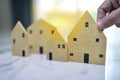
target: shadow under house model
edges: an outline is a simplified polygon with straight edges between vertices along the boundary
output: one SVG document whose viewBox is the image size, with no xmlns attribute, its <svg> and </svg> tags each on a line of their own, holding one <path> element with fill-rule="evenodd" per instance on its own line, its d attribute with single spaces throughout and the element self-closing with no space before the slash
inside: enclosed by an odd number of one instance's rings
<svg viewBox="0 0 120 80">
<path fill-rule="evenodd" d="M 12 49 L 13 55 L 22 56 L 29 56 L 29 54 L 34 53 L 38 53 L 42 54 L 45 53 L 47 57 L 48 60 L 65 61 L 72 61 L 84 63 L 96 64 L 100 64 L 104 65 L 105 64 L 106 52 L 106 38 L 104 34 L 98 30 L 97 26 L 95 22 L 89 13 L 86 11 L 75 26 L 68 36 L 68 41 L 67 43 L 55 27 L 45 21 L 41 19 L 37 21 L 28 27 L 26 31 L 20 22 L 18 22 L 12 32 Z"/>
</svg>

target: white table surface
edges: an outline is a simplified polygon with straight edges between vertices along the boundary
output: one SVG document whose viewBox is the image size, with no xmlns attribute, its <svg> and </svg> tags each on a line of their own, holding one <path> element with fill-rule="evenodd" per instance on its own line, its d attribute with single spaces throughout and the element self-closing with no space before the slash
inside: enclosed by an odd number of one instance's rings
<svg viewBox="0 0 120 80">
<path fill-rule="evenodd" d="M 46 60 L 45 55 L 36 54 L 30 55 L 30 56 L 26 58 L 11 56 L 11 53 L 9 52 L 5 52 L 5 53 L 0 55 L 0 80 L 105 80 L 105 66 L 101 65 L 97 65 L 87 64 L 71 62 L 64 62 L 52 61 Z"/>
<path fill-rule="evenodd" d="M 7 39 L 0 39 L 0 80 L 106 80 L 120 80 L 120 29 L 117 28 L 113 26 L 113 27 L 106 29 L 104 32 L 107 38 L 107 43 L 106 60 L 106 64 L 105 66 L 101 65 L 84 64 L 82 63 L 69 62 L 63 63 L 65 62 L 50 61 L 46 60 L 45 55 L 30 55 L 29 57 L 25 58 L 20 57 L 12 56 L 10 42 L 9 40 L 7 44 L 6 42 L 8 37 L 3 37 Z M 5 45 L 4 43 L 5 41 Z"/>
</svg>

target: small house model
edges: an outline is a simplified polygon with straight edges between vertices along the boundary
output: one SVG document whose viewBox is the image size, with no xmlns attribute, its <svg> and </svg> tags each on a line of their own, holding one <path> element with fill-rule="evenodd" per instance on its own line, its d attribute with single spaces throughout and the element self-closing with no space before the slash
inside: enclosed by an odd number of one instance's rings
<svg viewBox="0 0 120 80">
<path fill-rule="evenodd" d="M 22 56 L 28 56 L 29 55 L 27 49 L 27 33 L 22 24 L 20 23 L 22 22 L 17 22 L 17 23 L 14 28 L 12 32 L 12 51 L 13 55 Z"/>
<path fill-rule="evenodd" d="M 71 61 L 86 63 L 97 64 L 105 64 L 106 50 L 106 38 L 104 34 L 99 31 L 95 22 L 92 18 L 90 14 L 89 15 L 88 11 L 86 11 L 75 26 L 73 30 L 71 32 L 68 37 L 68 48 L 69 46 L 68 51 L 69 51 L 68 54 L 69 58 L 67 58 Z"/>
<path fill-rule="evenodd" d="M 47 49 L 47 54 L 46 55 L 48 60 L 52 60 L 61 61 L 68 61 L 68 55 L 67 54 L 68 50 L 67 43 L 58 31 L 56 28 L 53 32 L 52 30 L 52 34 L 51 32 L 52 35 L 49 40 L 47 44 L 48 49 L 47 47 L 48 51 Z"/>
</svg>

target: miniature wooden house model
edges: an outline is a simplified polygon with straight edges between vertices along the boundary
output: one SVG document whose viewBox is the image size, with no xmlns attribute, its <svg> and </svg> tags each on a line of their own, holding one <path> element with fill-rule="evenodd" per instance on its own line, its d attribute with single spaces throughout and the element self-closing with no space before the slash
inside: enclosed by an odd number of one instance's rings
<svg viewBox="0 0 120 80">
<path fill-rule="evenodd" d="M 52 60 L 63 61 L 68 61 L 68 55 L 67 54 L 68 50 L 67 43 L 58 31 L 57 31 L 55 28 L 54 33 L 51 34 L 53 34 L 50 38 L 47 44 L 47 48 L 48 46 L 47 50 L 47 54 L 46 55 L 48 60 Z"/>
<path fill-rule="evenodd" d="M 61 45 L 64 47 L 65 47 L 67 43 L 66 43 L 55 27 L 45 21 L 41 19 L 37 21 L 28 27 L 27 32 L 28 30 L 28 52 L 31 53 L 38 53 L 42 54 L 44 53 L 48 55 L 47 58 L 47 59 L 51 60 L 66 61 L 67 61 L 67 47 L 63 49 L 58 49 L 57 45 L 58 46 L 62 46 Z M 61 53 L 62 52 L 64 53 Z"/>
<path fill-rule="evenodd" d="M 68 45 L 69 49 L 68 47 L 69 51 L 68 49 L 69 53 L 68 51 L 69 60 L 72 61 L 80 62 L 84 63 L 99 64 L 105 64 L 105 60 L 106 54 L 105 55 L 106 49 L 106 38 L 104 34 L 98 31 L 96 23 L 94 21 L 88 12 L 87 10 L 80 19 L 74 28 L 71 32 L 68 37 Z"/>
<path fill-rule="evenodd" d="M 12 49 L 13 55 L 22 56 L 28 56 L 29 55 L 27 51 L 27 33 L 23 26 L 20 22 L 17 22 L 17 23 L 14 28 L 12 32 Z"/>
</svg>

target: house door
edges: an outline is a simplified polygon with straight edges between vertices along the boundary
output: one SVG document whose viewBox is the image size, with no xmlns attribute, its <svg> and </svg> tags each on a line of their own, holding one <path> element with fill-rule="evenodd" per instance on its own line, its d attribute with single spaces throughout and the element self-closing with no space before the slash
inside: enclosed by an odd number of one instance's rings
<svg viewBox="0 0 120 80">
<path fill-rule="evenodd" d="M 25 50 L 22 51 L 22 56 L 25 57 Z"/>
<path fill-rule="evenodd" d="M 84 63 L 89 63 L 89 55 L 90 54 L 86 53 L 84 55 Z"/>
<path fill-rule="evenodd" d="M 43 54 L 43 47 L 40 47 L 39 50 L 40 54 Z"/>
<path fill-rule="evenodd" d="M 49 52 L 49 60 L 52 60 L 52 52 Z"/>
</svg>

